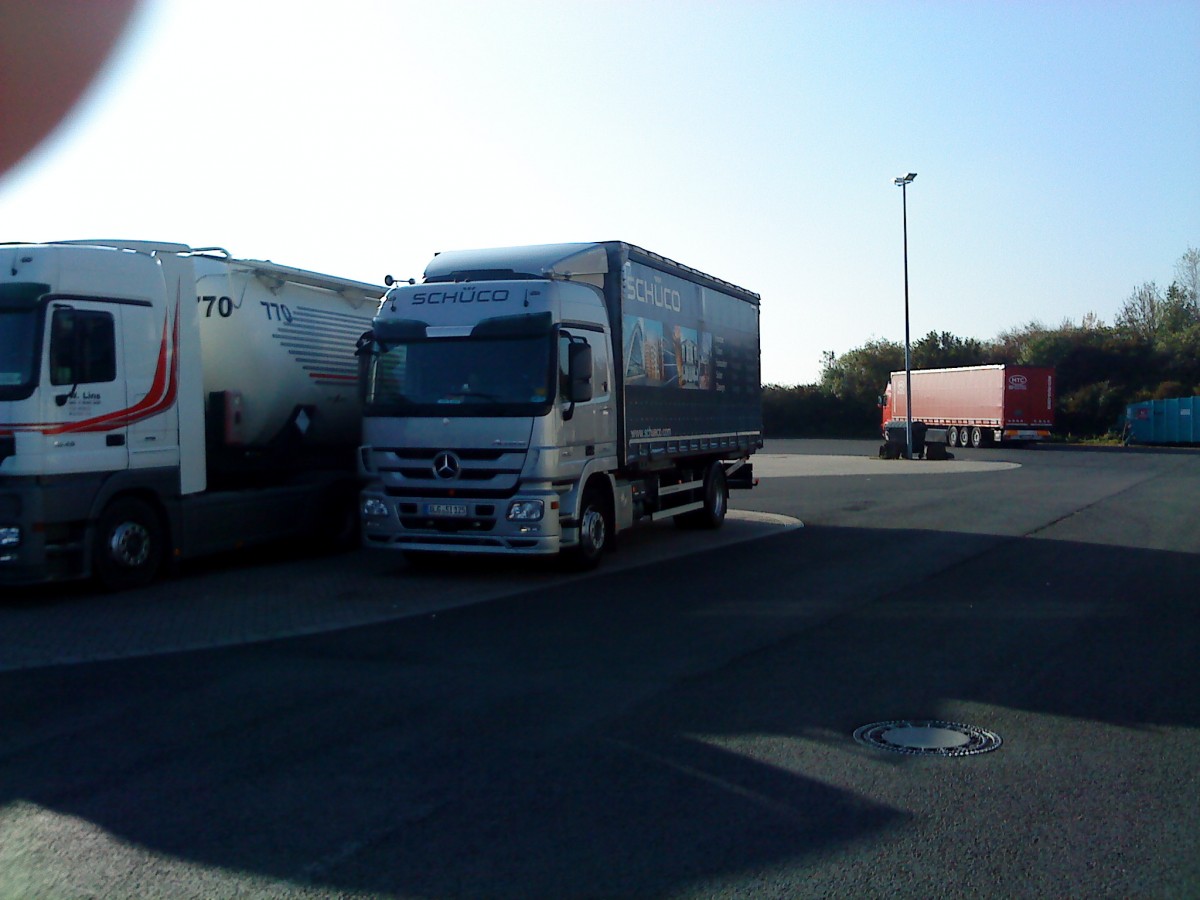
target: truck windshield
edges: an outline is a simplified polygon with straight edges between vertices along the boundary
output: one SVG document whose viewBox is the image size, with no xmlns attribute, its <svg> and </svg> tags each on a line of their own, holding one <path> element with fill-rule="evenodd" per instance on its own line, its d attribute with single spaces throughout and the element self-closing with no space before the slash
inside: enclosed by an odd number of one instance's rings
<svg viewBox="0 0 1200 900">
<path fill-rule="evenodd" d="M 430 338 L 377 343 L 366 369 L 366 415 L 427 414 L 450 416 L 534 416 L 548 413 L 554 398 L 552 373 L 556 371 L 551 334 L 492 337 Z"/>
<path fill-rule="evenodd" d="M 49 290 L 49 285 L 28 283 L 0 284 L 0 399 L 20 399 L 29 395 L 35 383 L 35 366 L 38 359 L 37 346 L 38 298 Z"/>
</svg>

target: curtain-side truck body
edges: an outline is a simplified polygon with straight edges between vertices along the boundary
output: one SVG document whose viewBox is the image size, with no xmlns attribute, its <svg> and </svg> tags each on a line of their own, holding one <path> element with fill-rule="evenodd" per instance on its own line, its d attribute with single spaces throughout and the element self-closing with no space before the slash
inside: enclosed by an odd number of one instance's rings
<svg viewBox="0 0 1200 900">
<path fill-rule="evenodd" d="M 932 428 L 945 429 L 949 446 L 987 447 L 993 444 L 1047 440 L 1054 426 L 1056 399 L 1055 369 L 1046 367 L 999 365 L 912 370 L 913 420 Z M 893 372 L 881 402 L 883 436 L 887 439 L 890 424 L 903 423 L 908 415 L 905 371 Z"/>
</svg>

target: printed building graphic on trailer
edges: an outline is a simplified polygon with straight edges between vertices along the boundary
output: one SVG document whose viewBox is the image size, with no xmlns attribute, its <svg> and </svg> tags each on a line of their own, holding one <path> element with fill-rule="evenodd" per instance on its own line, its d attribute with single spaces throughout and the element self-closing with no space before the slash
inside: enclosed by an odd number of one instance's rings
<svg viewBox="0 0 1200 900">
<path fill-rule="evenodd" d="M 624 350 L 626 384 L 661 386 L 667 382 L 664 346 L 663 323 L 652 319 L 630 316 L 623 316 L 626 338 Z"/>
<path fill-rule="evenodd" d="M 668 333 L 663 322 L 643 317 L 625 315 L 623 323 L 625 333 L 624 354 L 626 383 L 632 385 L 708 390 L 716 388 L 713 361 L 713 337 L 711 333 L 680 325 L 669 326 Z"/>
</svg>

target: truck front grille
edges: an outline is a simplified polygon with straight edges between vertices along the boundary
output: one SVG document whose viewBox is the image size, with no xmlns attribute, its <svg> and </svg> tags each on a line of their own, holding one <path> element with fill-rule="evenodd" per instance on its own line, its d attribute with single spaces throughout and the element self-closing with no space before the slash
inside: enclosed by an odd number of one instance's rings
<svg viewBox="0 0 1200 900">
<path fill-rule="evenodd" d="M 506 499 L 516 495 L 518 485 L 514 482 L 511 487 L 500 489 L 477 488 L 471 483 L 465 484 L 460 480 L 453 483 L 457 486 L 445 488 L 414 486 L 411 480 L 400 486 L 393 486 L 391 482 L 385 481 L 384 491 L 387 496 L 420 499 L 448 499 L 461 497 L 467 493 L 471 499 Z"/>
<path fill-rule="evenodd" d="M 395 497 L 431 498 L 448 498 L 466 494 L 473 498 L 507 498 L 515 495 L 526 456 L 526 450 L 514 451 L 490 448 L 376 448 L 373 460 L 387 495 Z M 451 477 L 439 477 L 434 464 L 443 453 L 453 454 L 458 468 Z"/>
</svg>

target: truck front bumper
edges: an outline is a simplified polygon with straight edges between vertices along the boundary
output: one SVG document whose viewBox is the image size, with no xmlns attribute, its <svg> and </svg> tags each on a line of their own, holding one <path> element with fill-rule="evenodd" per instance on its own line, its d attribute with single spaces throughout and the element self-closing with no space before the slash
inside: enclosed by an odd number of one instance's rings
<svg viewBox="0 0 1200 900">
<path fill-rule="evenodd" d="M 360 508 L 364 546 L 418 552 L 541 555 L 557 554 L 564 542 L 559 513 L 559 495 L 555 492 L 522 492 L 510 498 L 501 499 L 461 497 L 437 498 L 393 497 L 379 489 L 369 488 L 361 493 Z M 509 511 L 517 504 L 541 504 L 541 518 L 513 519 Z"/>
<path fill-rule="evenodd" d="M 0 481 L 0 585 L 17 586 L 80 578 L 85 574 L 83 555 L 84 511 L 70 498 L 78 493 L 74 481 L 48 481 L 40 484 L 37 479 L 20 477 Z"/>
</svg>

